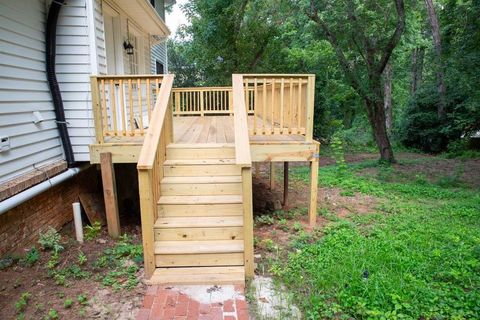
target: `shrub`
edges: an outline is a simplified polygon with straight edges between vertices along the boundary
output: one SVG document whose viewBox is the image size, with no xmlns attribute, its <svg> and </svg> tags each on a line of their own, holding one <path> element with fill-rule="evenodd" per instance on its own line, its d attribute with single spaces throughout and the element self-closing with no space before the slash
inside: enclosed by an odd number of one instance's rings
<svg viewBox="0 0 480 320">
<path fill-rule="evenodd" d="M 47 250 L 52 250 L 52 251 L 57 253 L 63 250 L 63 246 L 60 245 L 61 237 L 61 236 L 54 228 L 50 227 L 49 227 L 47 231 L 44 233 L 39 232 L 41 233 L 40 234 L 38 242 L 42 248 L 42 249 Z"/>
</svg>

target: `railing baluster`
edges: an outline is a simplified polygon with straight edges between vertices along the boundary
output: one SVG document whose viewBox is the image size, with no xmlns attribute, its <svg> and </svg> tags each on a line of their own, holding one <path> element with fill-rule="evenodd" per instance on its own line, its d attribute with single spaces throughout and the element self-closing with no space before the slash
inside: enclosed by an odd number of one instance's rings
<svg viewBox="0 0 480 320">
<path fill-rule="evenodd" d="M 150 83 L 150 78 L 146 79 L 146 97 L 148 121 L 148 123 L 150 123 L 151 113 L 151 108 L 150 91 L 151 88 Z"/>
<path fill-rule="evenodd" d="M 126 136 L 127 131 L 126 130 L 126 116 L 125 111 L 124 92 L 124 86 L 123 79 L 120 79 L 119 82 L 119 95 L 120 105 L 121 111 L 120 109 L 122 120 L 122 135 L 125 136 Z"/>
<path fill-rule="evenodd" d="M 276 95 L 275 88 L 275 78 L 273 78 L 272 81 L 272 90 L 271 109 L 271 134 L 274 134 L 275 122 L 274 123 L 275 113 L 275 93 Z"/>
<path fill-rule="evenodd" d="M 301 107 L 302 97 L 301 99 L 302 93 L 302 83 L 303 79 L 301 78 L 299 78 L 298 85 L 298 97 L 297 116 L 297 133 L 300 134 L 301 134 L 300 127 L 301 129 Z"/>
<path fill-rule="evenodd" d="M 139 119 L 140 133 L 143 137 L 144 132 L 143 119 L 143 107 L 142 102 L 143 104 L 142 97 L 142 91 L 141 80 L 137 78 L 138 101 L 138 105 L 139 111 L 138 110 Z"/>
<path fill-rule="evenodd" d="M 266 120 L 266 114 L 267 96 L 267 81 L 265 77 L 263 80 L 263 94 L 262 119 L 262 125 L 263 129 L 262 133 L 265 134 L 266 134 L 266 126 L 265 128 Z"/>
<path fill-rule="evenodd" d="M 101 101 L 102 111 L 103 131 L 103 135 L 108 136 L 109 134 L 108 116 L 106 102 L 106 91 L 105 80 L 103 79 L 101 80 L 102 96 Z"/>
<path fill-rule="evenodd" d="M 285 84 L 283 76 L 281 79 L 280 96 L 280 134 L 283 134 L 284 124 L 284 96 Z"/>
<path fill-rule="evenodd" d="M 289 95 L 290 93 L 289 100 L 289 110 L 290 114 L 288 128 L 288 133 L 291 134 L 292 132 L 293 118 L 294 114 L 293 95 L 293 90 L 294 92 L 293 85 L 293 78 L 290 78 L 290 90 Z"/>
<path fill-rule="evenodd" d="M 135 133 L 134 118 L 133 114 L 134 110 L 133 105 L 132 83 L 132 79 L 129 79 L 128 81 L 128 85 L 129 103 L 129 110 L 130 134 L 132 137 Z"/>
<path fill-rule="evenodd" d="M 110 106 L 112 113 L 113 130 L 113 134 L 116 136 L 118 135 L 117 128 L 117 117 L 116 106 L 115 99 L 116 101 L 115 94 L 115 89 L 114 80 L 110 80 L 110 99 L 111 101 Z"/>
<path fill-rule="evenodd" d="M 253 120 L 253 134 L 257 134 L 257 112 L 258 114 L 257 93 L 258 87 L 257 78 L 255 78 L 254 81 L 254 96 L 253 94 L 254 100 L 254 104 L 253 113 L 254 111 Z"/>
</svg>

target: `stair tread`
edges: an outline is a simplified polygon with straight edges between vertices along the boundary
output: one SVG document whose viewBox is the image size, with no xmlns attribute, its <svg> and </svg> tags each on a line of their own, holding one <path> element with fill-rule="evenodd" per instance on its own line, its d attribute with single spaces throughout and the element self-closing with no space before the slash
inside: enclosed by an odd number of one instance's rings
<svg viewBox="0 0 480 320">
<path fill-rule="evenodd" d="M 241 176 L 236 176 L 179 176 L 167 177 L 163 178 L 161 182 L 167 184 L 171 184 L 175 183 L 182 184 L 191 184 L 195 183 L 199 184 L 208 183 L 241 183 Z"/>
<path fill-rule="evenodd" d="M 243 226 L 243 216 L 230 216 L 220 217 L 210 216 L 202 217 L 196 216 L 194 217 L 166 217 L 158 218 L 154 226 L 156 228 L 200 228 L 223 227 L 236 227 Z"/>
<path fill-rule="evenodd" d="M 178 166 L 199 165 L 235 165 L 236 163 L 236 159 L 232 158 L 222 159 L 224 158 L 220 159 L 186 159 L 188 160 L 180 159 L 166 160 L 164 163 L 165 166 Z"/>
<path fill-rule="evenodd" d="M 244 240 L 209 240 L 207 241 L 156 241 L 154 250 L 155 254 L 194 254 L 217 253 L 227 253 L 244 252 Z"/>
<path fill-rule="evenodd" d="M 161 196 L 159 199 L 158 204 L 225 204 L 242 203 L 242 195 L 213 195 L 193 196 L 189 195 L 187 196 Z"/>
<path fill-rule="evenodd" d="M 148 282 L 151 284 L 207 284 L 211 285 L 218 284 L 244 284 L 245 278 L 245 271 L 243 266 L 215 267 L 208 266 L 210 267 L 186 267 L 164 268 L 156 268 L 152 276 Z"/>
</svg>

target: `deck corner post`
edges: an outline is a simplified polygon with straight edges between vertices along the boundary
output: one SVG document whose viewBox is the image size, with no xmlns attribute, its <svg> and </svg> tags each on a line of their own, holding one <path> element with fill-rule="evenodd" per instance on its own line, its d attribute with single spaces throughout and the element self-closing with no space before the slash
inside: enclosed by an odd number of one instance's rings
<svg viewBox="0 0 480 320">
<path fill-rule="evenodd" d="M 120 227 L 118 206 L 116 185 L 114 167 L 112 160 L 112 155 L 109 151 L 105 153 L 100 153 L 100 159 L 102 180 L 106 214 L 107 222 L 107 226 L 109 235 L 114 239 L 120 237 Z"/>
<path fill-rule="evenodd" d="M 316 224 L 317 212 L 317 208 L 318 186 L 318 178 L 319 160 L 318 156 L 319 152 L 319 146 L 317 143 L 316 151 L 311 161 L 310 168 L 310 192 L 309 215 L 309 224 L 312 228 Z"/>
<path fill-rule="evenodd" d="M 92 106 L 94 118 L 95 134 L 95 138 L 97 143 L 101 144 L 104 142 L 103 135 L 103 124 L 101 110 L 100 101 L 100 97 L 98 84 L 98 80 L 97 76 L 90 76 L 91 86 Z"/>
<path fill-rule="evenodd" d="M 244 259 L 245 275 L 248 280 L 254 277 L 254 253 L 253 236 L 254 238 L 253 229 L 253 214 L 252 191 L 252 171 L 251 167 L 243 167 L 242 170 L 242 182 L 244 222 Z"/>
</svg>

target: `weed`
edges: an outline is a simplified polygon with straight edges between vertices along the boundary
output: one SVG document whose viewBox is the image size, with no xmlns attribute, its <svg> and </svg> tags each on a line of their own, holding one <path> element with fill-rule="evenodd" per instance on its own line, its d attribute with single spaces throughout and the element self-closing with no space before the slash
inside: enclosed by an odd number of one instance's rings
<svg viewBox="0 0 480 320">
<path fill-rule="evenodd" d="M 77 258 L 77 261 L 79 265 L 84 265 L 87 261 L 87 256 L 81 251 L 80 251 Z"/>
<path fill-rule="evenodd" d="M 81 294 L 77 296 L 77 302 L 81 305 L 87 305 L 88 303 L 88 299 L 86 294 Z"/>
<path fill-rule="evenodd" d="M 98 236 L 101 232 L 101 224 L 99 221 L 95 221 L 92 225 L 89 225 L 85 226 L 85 232 L 84 230 L 85 239 L 89 241 L 92 240 L 93 240 L 98 237 Z"/>
<path fill-rule="evenodd" d="M 64 302 L 63 306 L 66 310 L 67 309 L 71 308 L 73 304 L 73 300 L 71 298 L 67 298 Z"/>
<path fill-rule="evenodd" d="M 332 153 L 336 163 L 337 169 L 339 172 L 343 172 L 347 170 L 347 165 L 345 159 L 345 155 L 343 146 L 343 142 L 339 134 L 335 133 L 332 137 L 332 140 L 330 145 L 332 149 L 333 153 Z"/>
<path fill-rule="evenodd" d="M 53 251 L 55 252 L 52 252 L 51 256 L 48 262 L 47 263 L 47 268 L 51 270 L 52 270 L 56 267 L 59 262 L 59 253 L 57 251 Z"/>
<path fill-rule="evenodd" d="M 20 297 L 15 304 L 15 308 L 17 312 L 17 314 L 23 313 L 23 310 L 24 312 L 26 308 L 31 295 L 29 292 L 23 292 Z"/>
<path fill-rule="evenodd" d="M 40 252 L 34 247 L 32 247 L 26 254 L 22 261 L 24 265 L 28 266 L 29 267 L 33 266 L 40 258 Z"/>
<path fill-rule="evenodd" d="M 274 251 L 277 247 L 273 241 L 272 239 L 263 239 L 260 244 L 260 248 L 261 247 L 268 251 Z"/>
<path fill-rule="evenodd" d="M 296 221 L 293 225 L 293 230 L 297 232 L 305 230 L 304 229 L 304 227 L 302 223 L 297 221 L 297 223 Z"/>
<path fill-rule="evenodd" d="M 285 232 L 288 232 L 289 230 L 289 228 L 288 223 L 286 219 L 280 219 L 278 222 L 278 224 L 279 228 Z"/>
<path fill-rule="evenodd" d="M 53 309 L 50 309 L 48 313 L 45 317 L 44 319 L 47 320 L 53 319 L 57 319 L 59 318 L 58 311 L 52 308 Z"/>
<path fill-rule="evenodd" d="M 63 250 L 63 246 L 60 245 L 61 237 L 61 236 L 54 228 L 50 227 L 49 227 L 47 231 L 44 233 L 39 232 L 41 233 L 40 234 L 38 242 L 43 250 L 50 250 L 54 252 L 55 253 L 57 253 Z"/>
<path fill-rule="evenodd" d="M 275 221 L 273 217 L 269 215 L 262 215 L 255 218 L 255 224 L 260 226 L 261 225 L 273 225 Z"/>
</svg>

